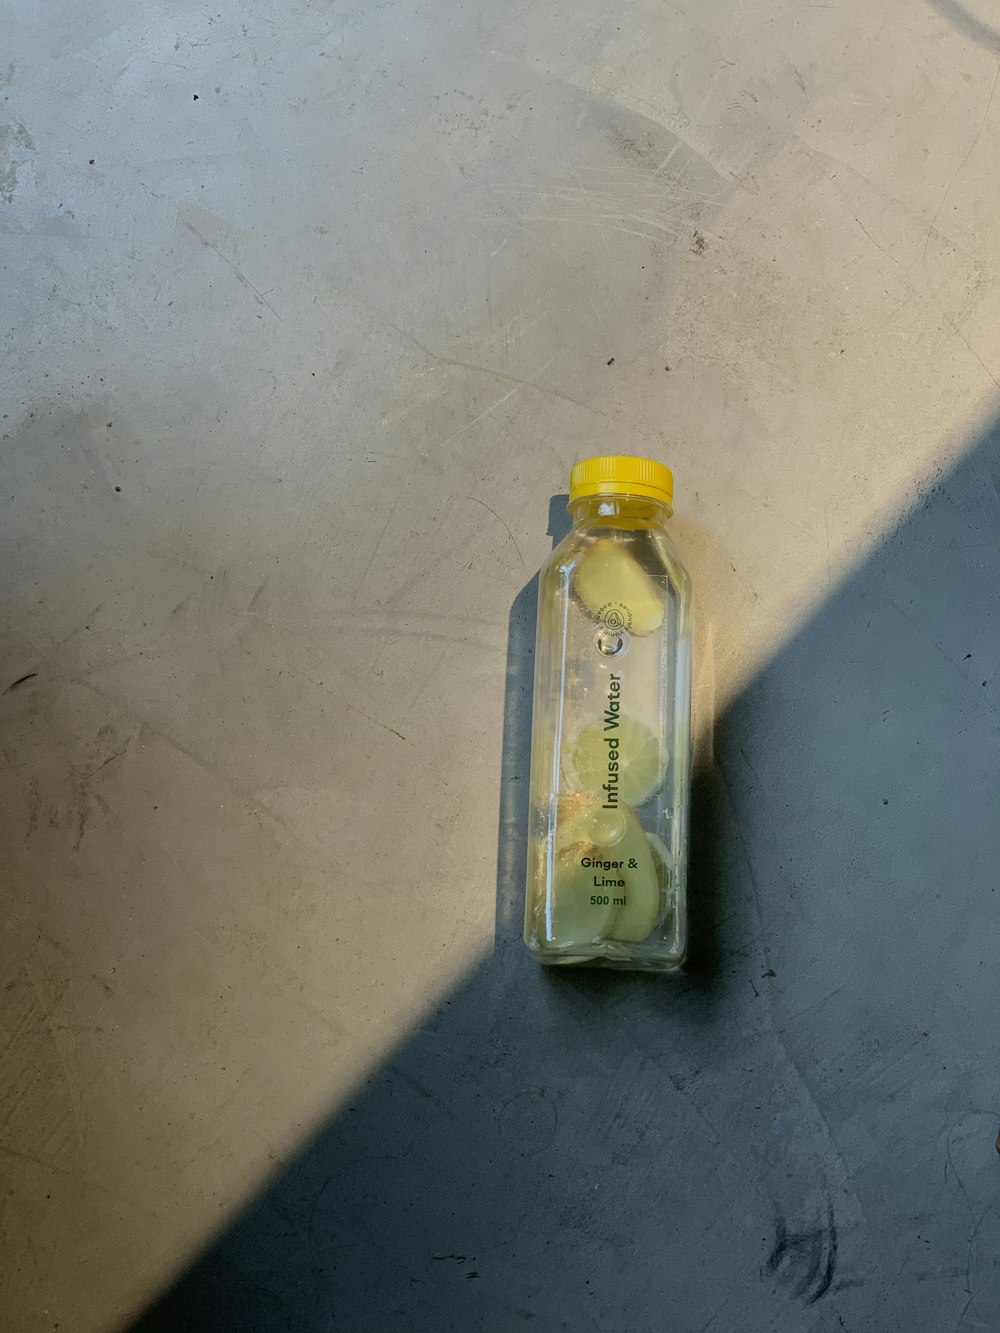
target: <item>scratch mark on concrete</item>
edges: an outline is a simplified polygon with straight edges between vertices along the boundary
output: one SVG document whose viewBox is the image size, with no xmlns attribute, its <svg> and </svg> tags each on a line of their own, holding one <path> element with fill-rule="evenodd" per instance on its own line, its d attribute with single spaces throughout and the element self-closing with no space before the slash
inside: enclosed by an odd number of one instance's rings
<svg viewBox="0 0 1000 1333">
<path fill-rule="evenodd" d="M 905 272 L 905 266 L 888 250 L 878 242 L 856 214 L 854 220 L 873 246 L 889 259 L 892 263 Z"/>
<path fill-rule="evenodd" d="M 129 743 L 128 741 L 122 748 L 109 756 L 94 768 L 93 774 L 98 773 L 113 762 L 125 755 L 128 749 Z"/>
<path fill-rule="evenodd" d="M 348 705 L 351 710 L 357 713 L 374 725 L 392 734 L 405 742 L 406 737 L 392 726 L 381 721 L 353 705 Z"/>
<path fill-rule="evenodd" d="M 990 113 L 1000 77 L 1000 59 L 996 69 L 984 112 L 975 135 L 968 149 L 956 167 L 941 197 L 929 224 L 924 239 L 921 262 L 924 281 L 931 299 L 947 324 L 978 362 L 996 388 L 1000 391 L 1000 382 L 965 336 L 945 312 L 938 301 L 938 295 L 930 281 L 927 265 L 927 255 L 930 238 L 936 227 L 940 215 L 958 177 L 971 157 L 980 139 Z"/>
<path fill-rule="evenodd" d="M 24 1163 L 83 1185 L 86 1189 L 125 1203 L 147 1216 L 158 1219 L 162 1223 L 167 1224 L 168 1220 L 164 1214 L 159 1213 L 148 1207 L 145 1200 L 140 1201 L 93 1179 L 31 1153 L 19 1151 L 6 1144 L 0 1144 L 0 1152 L 7 1158 Z"/>
<path fill-rule="evenodd" d="M 183 219 L 183 224 L 204 246 L 212 251 L 233 271 L 240 283 L 248 289 L 259 303 L 267 307 L 281 323 L 281 317 L 265 295 L 256 287 L 236 264 L 226 256 L 217 244 L 207 238 L 189 221 Z"/>
<path fill-rule="evenodd" d="M 5 695 L 11 693 L 27 682 L 37 677 L 38 673 L 33 671 L 23 675 L 10 684 L 4 691 Z"/>
<path fill-rule="evenodd" d="M 248 608 L 248 613 L 254 613 L 267 589 L 270 581 L 270 577 L 268 574 L 259 585 L 253 595 Z"/>
<path fill-rule="evenodd" d="M 352 601 L 357 597 L 374 563 L 394 517 L 401 502 L 402 496 L 398 495 L 392 504 L 389 514 L 380 530 L 364 568 L 351 595 Z"/>
<path fill-rule="evenodd" d="M 759 785 L 760 781 L 759 775 L 743 749 L 741 747 L 740 753 L 744 761 Z"/>
<path fill-rule="evenodd" d="M 759 600 L 759 596 L 751 584 L 743 576 L 739 571 L 732 560 L 730 560 L 730 568 L 743 585 L 751 594 L 755 601 Z"/>
<path fill-rule="evenodd" d="M 23 965 L 41 1010 L 60 1064 L 68 1091 L 73 1114 L 79 1148 L 83 1148 L 84 1142 L 82 1111 L 79 1104 L 77 1091 L 61 1048 L 50 1010 L 46 1004 L 39 986 L 31 971 L 27 958 L 23 958 Z"/>
<path fill-rule="evenodd" d="M 506 531 L 518 555 L 520 561 L 523 566 L 524 563 L 523 556 L 510 528 L 506 521 L 500 516 L 498 512 L 484 501 L 474 496 L 468 497 L 486 509 L 497 518 Z"/>
<path fill-rule="evenodd" d="M 510 390 L 492 403 L 483 411 L 470 421 L 466 423 L 444 439 L 438 442 L 432 447 L 439 450 L 450 444 L 460 436 L 472 429 L 501 406 L 516 393 L 521 386 L 516 383 Z M 547 362 L 546 366 L 551 363 Z"/>
<path fill-rule="evenodd" d="M 538 380 L 555 358 L 551 358 L 528 379 L 522 378 L 494 368 L 446 356 L 433 350 L 408 331 L 396 323 L 380 309 L 349 292 L 344 292 L 363 308 L 380 319 L 391 329 L 415 347 L 430 360 L 442 366 L 466 370 L 529 390 L 541 396 L 568 403 L 612 424 L 620 430 L 622 422 L 586 402 L 554 388 L 539 384 Z M 520 230 L 529 230 L 521 228 L 505 219 L 494 219 L 498 224 L 512 226 Z M 460 434 L 469 427 L 462 427 L 456 434 Z M 498 403 L 487 409 L 486 416 Z M 639 433 L 637 427 L 629 427 Z M 599 313 L 594 305 L 595 316 Z"/>
</svg>

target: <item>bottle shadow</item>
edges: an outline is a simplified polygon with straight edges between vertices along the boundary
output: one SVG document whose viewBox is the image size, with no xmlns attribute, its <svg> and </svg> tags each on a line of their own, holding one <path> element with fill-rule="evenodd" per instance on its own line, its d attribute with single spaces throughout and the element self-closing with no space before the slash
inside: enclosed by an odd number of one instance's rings
<svg viewBox="0 0 1000 1333">
<path fill-rule="evenodd" d="M 502 948 L 521 932 L 527 859 L 528 799 L 533 704 L 534 660 L 539 578 L 537 572 L 514 598 L 508 620 L 497 849 L 496 904 L 496 942 Z M 550 497 L 548 531 L 554 549 L 568 533 L 572 525 L 566 507 L 568 495 L 562 494 Z"/>
</svg>

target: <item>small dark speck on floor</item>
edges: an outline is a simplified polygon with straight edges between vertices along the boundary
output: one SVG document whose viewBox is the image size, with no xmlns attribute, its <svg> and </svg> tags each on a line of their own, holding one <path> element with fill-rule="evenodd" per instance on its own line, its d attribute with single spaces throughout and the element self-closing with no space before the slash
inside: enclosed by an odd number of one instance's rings
<svg viewBox="0 0 1000 1333">
<path fill-rule="evenodd" d="M 200 99 L 198 94 L 194 94 L 192 99 L 196 101 Z"/>
<path fill-rule="evenodd" d="M 889 802 L 887 798 L 883 798 L 882 802 L 883 806 L 888 806 Z"/>
<path fill-rule="evenodd" d="M 995 1146 L 998 1153 L 1000 1153 L 1000 1132 L 998 1133 Z"/>
<path fill-rule="evenodd" d="M 704 236 L 696 229 L 693 234 L 692 251 L 697 254 L 703 254 L 706 248 L 706 242 Z"/>
<path fill-rule="evenodd" d="M 769 968 L 763 972 L 762 976 L 766 978 L 772 978 L 776 977 L 776 973 L 773 968 Z"/>
<path fill-rule="evenodd" d="M 971 653 L 967 653 L 964 658 L 963 660 L 967 661 L 971 659 L 972 655 Z"/>
<path fill-rule="evenodd" d="M 609 366 L 613 365 L 616 359 L 612 356 L 613 357 L 609 358 L 606 364 Z"/>
<path fill-rule="evenodd" d="M 116 493 L 120 493 L 122 489 L 121 485 L 116 485 L 114 488 Z"/>
<path fill-rule="evenodd" d="M 107 429 L 111 429 L 113 425 L 113 421 L 110 421 L 106 423 L 106 427 Z"/>
<path fill-rule="evenodd" d="M 89 159 L 89 165 L 94 165 L 95 163 L 95 159 Z"/>
<path fill-rule="evenodd" d="M 671 369 L 670 365 L 666 364 L 665 366 L 664 364 L 664 369 L 667 373 L 671 371 Z"/>
</svg>

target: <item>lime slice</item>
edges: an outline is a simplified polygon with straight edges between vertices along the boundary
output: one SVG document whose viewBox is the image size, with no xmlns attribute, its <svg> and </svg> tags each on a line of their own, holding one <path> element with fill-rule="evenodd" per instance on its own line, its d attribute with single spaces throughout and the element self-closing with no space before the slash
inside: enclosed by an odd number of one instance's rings
<svg viewBox="0 0 1000 1333">
<path fill-rule="evenodd" d="M 621 542 L 606 537 L 597 539 L 593 545 L 580 559 L 575 576 L 575 591 L 590 613 L 599 618 L 604 607 L 610 605 L 625 611 L 627 628 L 636 635 L 650 634 L 662 624 L 664 612 L 662 595 L 654 582 Z"/>
<path fill-rule="evenodd" d="M 534 916 L 539 945 L 547 949 L 588 948 L 604 939 L 637 942 L 647 939 L 663 914 L 669 890 L 669 852 L 656 834 L 646 834 L 634 811 L 624 804 L 614 810 L 606 810 L 592 795 L 578 790 L 561 794 L 556 813 L 553 861 L 549 892 L 535 901 Z M 608 873 L 625 880 L 625 889 L 594 883 Z M 621 866 L 605 871 L 583 861 L 618 862 Z"/>
<path fill-rule="evenodd" d="M 594 796 L 579 790 L 560 794 L 555 817 L 554 854 L 549 892 L 536 906 L 535 918 L 538 938 L 542 947 L 553 949 L 590 946 L 606 936 L 617 910 L 610 892 L 595 887 L 595 868 L 581 864 L 586 860 L 622 859 L 612 850 L 625 834 L 629 815 L 623 810 L 605 810 Z"/>
<path fill-rule="evenodd" d="M 543 927 L 539 934 L 543 947 L 556 948 L 591 945 L 607 934 L 617 909 L 608 902 L 591 902 L 592 897 L 609 899 L 609 893 L 599 894 L 594 887 L 594 871 L 581 865 L 588 852 L 597 850 L 578 843 L 556 853 L 550 896 L 543 912 Z"/>
<path fill-rule="evenodd" d="M 660 873 L 648 840 L 637 818 L 629 811 L 627 832 L 615 849 L 616 859 L 623 859 L 626 867 L 623 871 L 626 881 L 626 905 L 619 908 L 608 935 L 619 940 L 636 942 L 648 939 L 662 913 L 663 898 Z"/>
<path fill-rule="evenodd" d="M 627 805 L 641 806 L 662 786 L 669 754 L 647 722 L 622 714 L 617 729 L 607 732 L 601 719 L 587 724 L 580 730 L 570 748 L 569 761 L 574 779 L 582 787 L 598 794 L 609 779 L 609 737 L 617 739 L 618 785 L 618 799 Z"/>
</svg>

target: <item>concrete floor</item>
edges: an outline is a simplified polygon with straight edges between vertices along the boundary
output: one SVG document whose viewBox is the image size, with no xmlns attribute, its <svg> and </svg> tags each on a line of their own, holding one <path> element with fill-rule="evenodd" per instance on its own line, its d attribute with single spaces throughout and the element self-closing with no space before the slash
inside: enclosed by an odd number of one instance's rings
<svg viewBox="0 0 1000 1333">
<path fill-rule="evenodd" d="M 1000 37 L 984 0 L 796 5 L 776 0 L 328 3 L 39 7 L 13 1 L 0 48 L 0 260 L 3 272 L 0 937 L 0 1310 L 11 1333 L 226 1329 L 337 1333 L 536 1329 L 639 1333 L 988 1329 L 1000 1326 L 996 865 L 1000 321 Z M 677 471 L 676 535 L 696 579 L 698 732 L 692 966 L 684 981 L 538 973 L 519 947 L 533 576 L 552 539 L 571 461 L 610 449 L 662 456 Z"/>
</svg>

